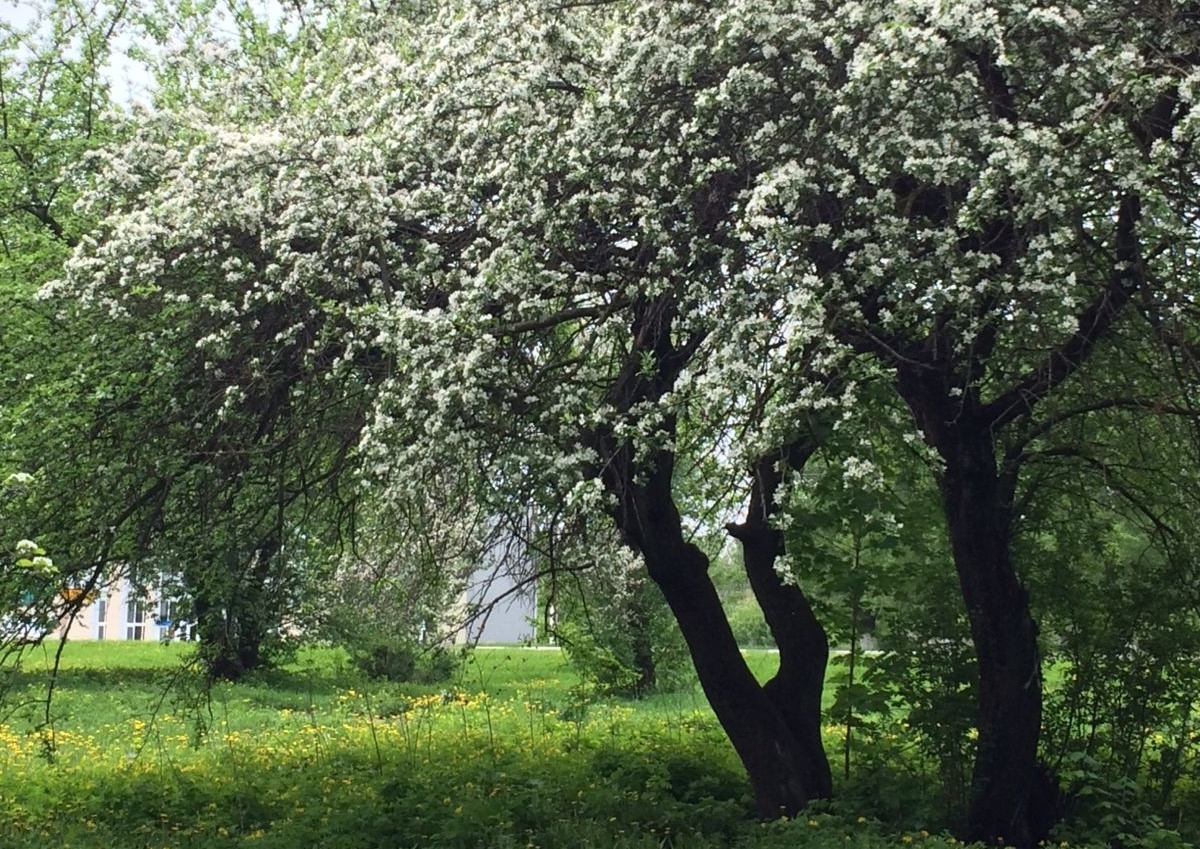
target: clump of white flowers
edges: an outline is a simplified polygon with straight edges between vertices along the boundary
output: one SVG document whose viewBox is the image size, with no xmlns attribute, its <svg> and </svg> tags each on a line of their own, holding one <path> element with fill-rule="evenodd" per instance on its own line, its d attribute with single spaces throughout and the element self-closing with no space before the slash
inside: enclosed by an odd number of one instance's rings
<svg viewBox="0 0 1200 849">
<path fill-rule="evenodd" d="M 34 541 L 27 539 L 21 539 L 14 548 L 17 556 L 16 564 L 18 568 L 44 576 L 49 576 L 55 574 L 57 570 L 51 558 L 47 556 L 45 550 Z"/>
</svg>

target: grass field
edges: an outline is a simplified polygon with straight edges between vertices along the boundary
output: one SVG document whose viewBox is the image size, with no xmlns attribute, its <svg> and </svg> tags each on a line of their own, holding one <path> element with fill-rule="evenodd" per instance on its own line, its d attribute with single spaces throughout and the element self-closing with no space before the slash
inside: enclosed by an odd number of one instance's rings
<svg viewBox="0 0 1200 849">
<path fill-rule="evenodd" d="M 689 691 L 635 703 L 591 698 L 557 650 L 478 649 L 453 683 L 431 687 L 366 683 L 336 650 L 301 651 L 293 663 L 236 685 L 219 685 L 202 701 L 190 676 L 180 671 L 187 647 L 116 643 L 75 643 L 64 654 L 48 725 L 41 705 L 50 655 L 30 658 L 10 691 L 0 723 L 0 847 L 75 847 L 79 849 L 251 847 L 628 847 L 870 847 L 920 845 L 938 848 L 953 841 L 916 831 L 896 832 L 852 811 L 817 813 L 792 822 L 759 823 L 749 816 L 750 801 L 741 769 L 701 694 Z M 764 652 L 749 658 L 759 675 L 769 675 L 775 659 Z"/>
</svg>

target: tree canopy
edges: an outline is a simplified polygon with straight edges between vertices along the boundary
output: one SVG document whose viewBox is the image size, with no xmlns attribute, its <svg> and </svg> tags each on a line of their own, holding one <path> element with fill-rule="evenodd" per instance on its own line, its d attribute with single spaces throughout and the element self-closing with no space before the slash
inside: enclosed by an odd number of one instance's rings
<svg viewBox="0 0 1200 849">
<path fill-rule="evenodd" d="M 245 17 L 234 46 L 193 36 L 162 72 L 156 105 L 129 116 L 119 144 L 98 145 L 79 189 L 82 230 L 60 277 L 41 288 L 42 308 L 106 353 L 78 363 L 61 417 L 86 434 L 71 469 L 94 469 L 105 503 L 76 499 L 64 544 L 99 526 L 126 539 L 103 558 L 137 557 L 184 574 L 212 646 L 256 622 L 256 611 L 283 607 L 305 544 L 338 545 L 366 500 L 374 528 L 402 505 L 470 503 L 485 514 L 549 516 L 539 533 L 612 548 L 613 530 L 638 557 L 675 616 L 709 700 L 747 768 L 760 814 L 792 813 L 833 788 L 820 737 L 820 699 L 828 651 L 826 633 L 790 567 L 805 550 L 805 477 L 817 457 L 860 491 L 898 463 L 918 464 L 937 493 L 977 663 L 977 745 L 965 836 L 1034 846 L 1053 824 L 1057 780 L 1037 759 L 1042 722 L 1041 657 L 1023 546 L 1062 503 L 1043 495 L 1046 476 L 1089 453 L 1094 465 L 1119 461 L 1083 450 L 1104 427 L 1123 434 L 1130 421 L 1194 420 L 1198 32 L 1191 3 L 1003 2 L 521 2 L 300 6 L 290 37 Z M 739 653 L 697 537 L 723 527 L 741 549 L 745 572 L 781 654 L 778 675 L 759 687 Z M 1115 484 L 1113 499 L 1160 520 L 1169 510 Z M 1147 426 L 1185 442 L 1192 432 L 1177 423 Z M 221 664 L 254 665 L 231 644 Z"/>
</svg>

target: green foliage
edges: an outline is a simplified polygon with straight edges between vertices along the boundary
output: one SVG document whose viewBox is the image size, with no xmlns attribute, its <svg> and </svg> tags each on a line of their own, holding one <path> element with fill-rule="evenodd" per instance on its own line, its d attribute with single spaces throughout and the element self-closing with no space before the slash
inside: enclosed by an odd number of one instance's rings
<svg viewBox="0 0 1200 849">
<path fill-rule="evenodd" d="M 709 573 L 720 596 L 730 626 L 739 645 L 743 647 L 770 647 L 775 644 L 761 609 L 751 589 L 738 555 L 731 548 L 714 558 Z"/>
<path fill-rule="evenodd" d="M 481 648 L 472 653 L 456 687 L 369 683 L 339 648 L 303 648 L 293 662 L 234 684 L 217 683 L 200 715 L 206 726 L 196 735 L 196 715 L 162 691 L 190 649 L 184 645 L 72 643 L 64 655 L 53 729 L 60 751 L 53 768 L 38 759 L 34 721 L 11 713 L 0 723 L 5 769 L 0 772 L 0 792 L 13 803 L 0 817 L 0 845 L 75 845 L 78 849 L 189 845 L 198 849 L 235 844 L 285 846 L 291 841 L 328 846 L 441 845 L 486 846 L 564 845 L 571 833 L 598 846 L 742 846 L 759 849 L 905 846 L 932 849 L 952 844 L 928 833 L 946 827 L 934 768 L 913 744 L 912 728 L 899 719 L 860 740 L 851 781 L 840 783 L 836 807 L 788 822 L 757 824 L 749 820 L 745 781 L 703 700 L 623 702 L 591 697 L 585 716 L 566 715 L 579 681 L 560 651 Z M 1125 787 L 1099 787 L 1098 765 L 1079 758 L 1064 773 L 1066 779 L 1100 789 L 1085 795 L 1091 814 L 1062 825 L 1054 838 L 1073 847 L 1106 846 L 1118 832 L 1127 846 L 1169 848 L 1187 845 Z M 19 685 L 36 688 L 51 662 L 50 651 L 29 657 Z M 753 653 L 753 664 L 774 660 L 769 653 Z"/>
<path fill-rule="evenodd" d="M 459 671 L 461 655 L 443 646 L 438 645 L 423 647 L 414 641 L 396 638 L 390 639 L 380 637 L 371 641 L 359 642 L 350 647 L 350 659 L 369 679 L 396 682 L 408 682 L 431 684 L 450 680 Z"/>
<path fill-rule="evenodd" d="M 1039 537 L 1029 559 L 1045 570 L 1046 641 L 1052 672 L 1047 698 L 1045 751 L 1068 791 L 1067 824 L 1072 829 L 1089 833 L 1120 832 L 1124 845 L 1139 845 L 1132 836 L 1152 834 L 1160 825 L 1158 818 L 1178 811 L 1180 791 L 1200 777 L 1196 770 L 1200 747 L 1197 737 L 1196 698 L 1200 680 L 1193 658 L 1200 656 L 1200 622 L 1192 605 L 1183 600 L 1187 592 L 1177 550 L 1168 557 L 1127 524 L 1106 511 L 1092 513 L 1078 504 L 1064 509 L 1069 527 L 1056 527 L 1053 535 Z M 1052 585 L 1061 578 L 1064 558 L 1071 560 L 1074 579 L 1069 587 Z"/>
<path fill-rule="evenodd" d="M 304 594 L 302 620 L 310 637 L 325 640 L 346 651 L 354 665 L 370 678 L 397 682 L 410 681 L 429 683 L 447 680 L 457 672 L 463 655 L 448 647 L 449 634 L 444 633 L 455 625 L 457 593 L 462 590 L 457 575 L 464 567 L 450 559 L 436 543 L 432 523 L 424 525 L 431 537 L 420 549 L 388 546 L 386 535 L 375 535 L 372 558 L 341 556 L 330 569 L 310 569 L 308 573 L 314 582 Z M 436 548 L 437 554 L 421 553 Z"/>
<path fill-rule="evenodd" d="M 610 569 L 600 566 L 575 577 L 570 584 L 558 584 L 553 596 L 557 616 L 556 637 L 582 679 L 604 695 L 644 697 L 656 692 L 669 692 L 694 682 L 690 656 L 660 590 L 643 575 L 617 568 Z"/>
<path fill-rule="evenodd" d="M 970 783 L 975 715 L 975 658 L 951 560 L 939 501 L 923 449 L 906 436 L 903 413 L 874 385 L 862 389 L 880 414 L 872 427 L 827 434 L 827 458 L 810 463 L 803 480 L 793 488 L 787 533 L 788 558 L 839 652 L 831 660 L 828 681 L 834 696 L 824 711 L 827 723 L 840 728 L 841 774 L 861 792 L 873 785 L 887 817 L 910 823 L 931 820 L 957 823 L 964 812 Z M 935 792 L 912 786 L 911 771 L 928 774 Z"/>
<path fill-rule="evenodd" d="M 111 38 L 123 26 L 124 9 L 102 4 L 40 3 L 36 14 L 0 21 L 0 399 L 0 468 L 22 470 L 7 476 L 0 488 L 0 636 L 5 662 L 15 660 L 24 641 L 36 641 L 71 607 L 59 590 L 87 583 L 71 550 L 61 545 L 60 516 L 44 507 L 58 495 L 59 463 L 70 464 L 78 443 L 59 440 L 67 422 L 78 422 L 77 411 L 62 406 L 57 370 L 75 368 L 77 352 L 50 310 L 33 298 L 39 287 L 60 273 L 69 251 L 90 222 L 75 211 L 74 204 L 96 170 L 89 152 L 120 137 L 121 129 L 106 113 L 110 103 L 102 69 L 110 54 Z M 79 502 L 94 495 L 76 490 L 66 496 Z"/>
<path fill-rule="evenodd" d="M 1193 509 L 1198 487 L 1195 458 L 1200 447 L 1194 425 L 1183 418 L 1150 415 L 1117 408 L 1073 424 L 1075 437 L 1088 448 L 1060 456 L 1048 447 L 1044 456 L 1033 450 L 1028 487 L 1038 498 L 1027 499 L 1021 537 L 1016 548 L 1042 624 L 1041 643 L 1047 670 L 1043 757 L 1058 773 L 1066 792 L 1064 829 L 1093 835 L 1122 833 L 1125 845 L 1157 832 L 1162 820 L 1177 826 L 1192 840 L 1198 828 L 1184 813 L 1200 773 L 1196 694 L 1200 687 L 1195 658 L 1200 655 L 1200 609 L 1196 606 L 1198 554 Z M 1166 391 L 1162 376 L 1138 356 L 1120 362 L 1120 370 L 1100 371 L 1092 380 L 1121 382 L 1121 392 L 1131 385 L 1150 396 Z"/>
<path fill-rule="evenodd" d="M 752 594 L 748 591 L 724 602 L 729 624 L 739 645 L 743 647 L 765 647 L 773 645 L 773 639 L 761 610 Z"/>
<path fill-rule="evenodd" d="M 184 716 L 151 709 L 161 698 L 157 680 L 182 653 L 177 647 L 124 644 L 79 645 L 66 651 L 62 686 L 71 703 L 58 728 L 60 757 L 53 767 L 31 756 L 35 746 L 18 725 L 0 726 L 5 768 L 0 775 L 6 807 L 0 814 L 0 845 L 69 845 L 80 849 L 152 847 L 287 847 L 303 845 L 340 849 L 405 846 L 471 847 L 588 846 L 634 849 L 743 847 L 747 849 L 879 849 L 911 844 L 919 849 L 945 849 L 949 841 L 914 829 L 900 834 L 857 812 L 814 812 L 797 820 L 760 823 L 750 820 L 747 787 L 736 760 L 709 712 L 692 709 L 663 712 L 624 702 L 597 702 L 584 723 L 563 721 L 554 705 L 572 683 L 560 652 L 479 649 L 470 662 L 476 676 L 489 682 L 487 692 L 353 684 L 334 650 L 309 650 L 288 667 L 213 688 L 210 733 L 200 740 L 187 735 Z M 125 713 L 113 712 L 104 700 L 119 695 Z"/>
<path fill-rule="evenodd" d="M 0 485 L 0 545 L 4 546 L 0 559 L 0 669 L 10 660 L 10 653 L 18 656 L 24 643 L 36 641 L 54 625 L 56 608 L 60 607 L 59 591 L 63 585 L 58 569 L 44 548 L 31 539 L 17 537 L 28 515 L 24 503 L 33 484 L 33 477 L 26 473 L 14 473 L 7 476 Z"/>
</svg>

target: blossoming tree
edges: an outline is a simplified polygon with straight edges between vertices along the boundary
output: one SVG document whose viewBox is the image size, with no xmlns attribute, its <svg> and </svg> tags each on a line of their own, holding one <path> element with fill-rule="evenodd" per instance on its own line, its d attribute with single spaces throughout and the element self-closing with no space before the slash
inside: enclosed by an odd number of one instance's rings
<svg viewBox="0 0 1200 849">
<path fill-rule="evenodd" d="M 188 358 L 200 373 L 221 371 L 210 413 L 251 425 L 276 390 L 299 410 L 346 410 L 334 385 L 362 386 L 371 403 L 340 422 L 367 479 L 400 502 L 453 472 L 498 512 L 518 499 L 579 524 L 609 519 L 663 592 L 690 649 L 702 686 L 748 771 L 761 814 L 791 813 L 831 791 L 818 714 L 828 642 L 801 589 L 781 578 L 779 506 L 828 426 L 872 414 L 852 403 L 862 374 L 888 377 L 939 463 L 937 480 L 979 664 L 979 738 L 967 832 L 970 838 L 1030 846 L 1046 833 L 1052 784 L 1036 763 L 1042 699 L 1036 628 L 1011 552 L 1014 500 L 1026 451 L 1054 422 L 1036 414 L 1138 308 L 1163 313 L 1191 296 L 1195 30 L 1184 4 L 1156 3 L 1151 13 L 1091 2 L 792 2 L 772 3 L 445 4 L 430 21 L 352 7 L 262 111 L 236 101 L 255 95 L 251 77 L 234 69 L 226 100 L 187 102 L 147 120 L 140 138 L 109 155 L 92 207 L 107 210 L 103 229 L 81 246 L 57 295 L 115 320 L 165 310 L 204 317 Z M 777 676 L 759 687 L 742 660 L 692 531 L 722 514 L 781 653 Z M 181 352 L 189 337 L 168 321 L 145 340 Z M 706 486 L 683 485 L 703 465 Z M 268 380 L 278 366 L 295 380 Z"/>
<path fill-rule="evenodd" d="M 864 4 L 839 9 L 810 30 L 776 28 L 766 14 L 742 22 L 742 37 L 758 44 L 764 61 L 747 63 L 741 110 L 751 101 L 774 119 L 759 125 L 749 155 L 764 171 L 747 204 L 749 230 L 817 278 L 837 338 L 887 367 L 922 436 L 941 461 L 936 477 L 979 666 L 978 742 L 966 837 L 1027 845 L 1043 837 L 1052 819 L 1056 788 L 1035 764 L 1042 709 L 1036 623 L 1011 556 L 1015 497 L 1031 446 L 1062 422 L 1106 400 L 1039 417 L 1040 406 L 1070 380 L 1078 381 L 1096 347 L 1113 343 L 1116 327 L 1136 325 L 1186 305 L 1193 291 L 1194 205 L 1188 196 L 1196 178 L 1190 101 L 1196 80 L 1197 41 L 1189 11 L 1169 2 L 1138 16 L 1116 3 L 913 3 L 900 7 Z"/>
</svg>

